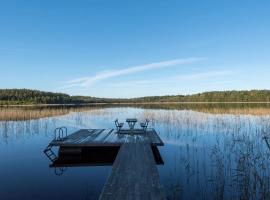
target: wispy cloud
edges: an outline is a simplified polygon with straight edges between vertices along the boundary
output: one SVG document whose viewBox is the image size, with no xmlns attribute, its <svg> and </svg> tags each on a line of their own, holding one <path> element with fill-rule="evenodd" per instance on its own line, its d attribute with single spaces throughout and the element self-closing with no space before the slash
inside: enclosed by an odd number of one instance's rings
<svg viewBox="0 0 270 200">
<path fill-rule="evenodd" d="M 215 71 L 198 72 L 199 73 L 190 74 L 175 76 L 171 77 L 172 80 L 197 80 L 206 79 L 214 77 L 226 76 L 235 73 L 235 71 L 229 70 L 213 70 Z"/>
<path fill-rule="evenodd" d="M 63 89 L 75 87 L 87 87 L 92 85 L 96 82 L 106 79 L 119 76 L 131 74 L 148 70 L 152 70 L 161 68 L 165 68 L 178 65 L 181 65 L 194 63 L 205 59 L 206 58 L 197 57 L 194 57 L 190 58 L 186 58 L 170 60 L 141 65 L 129 67 L 117 70 L 110 70 L 102 71 L 93 76 L 85 77 L 80 78 L 68 81 L 66 86 L 62 87 Z"/>
<path fill-rule="evenodd" d="M 195 82 L 211 79 L 209 78 L 213 79 L 219 77 L 219 78 L 222 77 L 229 76 L 236 73 L 235 71 L 227 70 L 215 70 L 213 71 L 199 72 L 191 74 L 176 75 L 174 76 L 166 77 L 166 79 L 159 79 L 143 80 L 139 80 L 120 82 L 110 84 L 110 86 L 115 87 L 121 87 L 124 85 L 129 87 L 141 85 L 155 85 L 174 84 L 186 81 L 197 81 Z"/>
</svg>

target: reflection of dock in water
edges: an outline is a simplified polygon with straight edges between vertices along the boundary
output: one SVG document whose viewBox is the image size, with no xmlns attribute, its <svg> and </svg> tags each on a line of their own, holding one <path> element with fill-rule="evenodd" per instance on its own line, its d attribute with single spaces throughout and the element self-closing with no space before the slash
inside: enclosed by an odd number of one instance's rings
<svg viewBox="0 0 270 200">
<path fill-rule="evenodd" d="M 64 134 L 65 129 L 58 132 L 58 136 L 49 145 L 44 151 L 53 163 L 49 166 L 62 168 L 66 167 L 87 166 L 113 165 L 111 174 L 108 178 L 100 195 L 100 199 L 165 199 L 163 189 L 160 183 L 159 176 L 156 164 L 164 164 L 157 146 L 163 146 L 164 144 L 154 129 L 140 130 L 125 130 L 117 131 L 113 129 L 82 129 L 68 136 Z M 50 149 L 54 146 L 59 147 L 58 156 Z"/>
</svg>

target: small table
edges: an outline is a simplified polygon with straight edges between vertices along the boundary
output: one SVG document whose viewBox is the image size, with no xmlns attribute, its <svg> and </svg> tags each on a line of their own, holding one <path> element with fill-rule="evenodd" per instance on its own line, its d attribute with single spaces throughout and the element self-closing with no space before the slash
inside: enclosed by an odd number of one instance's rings
<svg viewBox="0 0 270 200">
<path fill-rule="evenodd" d="M 126 121 L 128 124 L 131 130 L 133 130 L 135 125 L 138 120 L 135 118 L 129 118 L 127 119 L 126 120 Z"/>
</svg>

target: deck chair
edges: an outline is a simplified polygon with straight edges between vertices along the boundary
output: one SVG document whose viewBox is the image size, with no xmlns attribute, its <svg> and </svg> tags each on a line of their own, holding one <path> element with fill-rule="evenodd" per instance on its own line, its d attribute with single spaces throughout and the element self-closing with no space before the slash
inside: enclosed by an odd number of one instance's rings
<svg viewBox="0 0 270 200">
<path fill-rule="evenodd" d="M 119 123 L 117 118 L 115 121 L 115 124 L 117 131 L 120 131 L 124 124 L 125 123 Z"/>
<path fill-rule="evenodd" d="M 142 126 L 143 131 L 147 132 L 146 131 L 149 123 L 149 121 L 147 118 L 146 121 L 144 123 L 140 123 L 141 128 Z"/>
</svg>

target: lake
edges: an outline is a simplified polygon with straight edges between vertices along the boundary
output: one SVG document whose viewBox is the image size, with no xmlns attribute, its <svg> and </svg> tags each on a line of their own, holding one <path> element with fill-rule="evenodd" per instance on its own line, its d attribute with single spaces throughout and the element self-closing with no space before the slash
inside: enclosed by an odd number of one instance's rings
<svg viewBox="0 0 270 200">
<path fill-rule="evenodd" d="M 114 120 L 125 121 L 126 118 L 136 118 L 143 122 L 146 118 L 150 120 L 149 127 L 155 128 L 165 145 L 159 148 L 164 164 L 158 165 L 160 179 L 168 199 L 270 199 L 270 151 L 263 137 L 270 135 L 270 115 L 269 104 L 265 107 L 248 105 L 240 106 L 218 107 L 199 105 L 164 106 L 154 105 L 116 106 L 110 107 L 62 108 L 0 108 L 0 199 L 6 200 L 21 199 L 97 199 L 112 168 L 111 166 L 89 166 L 61 168 L 49 168 L 50 161 L 42 152 L 54 137 L 54 129 L 61 126 L 66 126 L 69 134 L 81 128 L 114 128 Z"/>
</svg>

